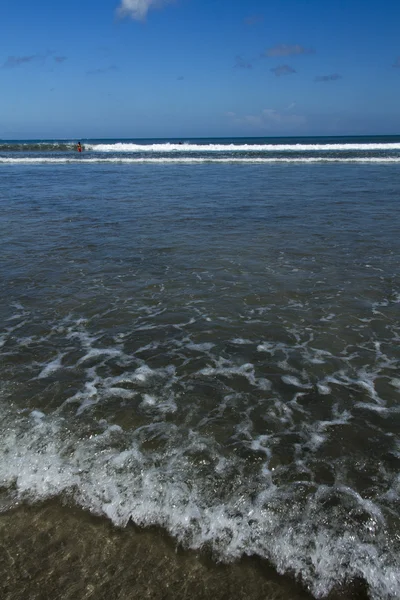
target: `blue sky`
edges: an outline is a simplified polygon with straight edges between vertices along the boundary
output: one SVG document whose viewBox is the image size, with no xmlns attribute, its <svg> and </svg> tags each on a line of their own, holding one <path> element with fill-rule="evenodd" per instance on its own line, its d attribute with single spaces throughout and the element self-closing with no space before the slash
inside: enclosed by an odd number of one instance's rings
<svg viewBox="0 0 400 600">
<path fill-rule="evenodd" d="M 297 135 L 400 134 L 400 5 L 399 1 L 318 0 L 261 1 L 257 0 L 2 0 L 0 27 L 0 138 L 51 138 L 260 136 Z"/>
</svg>

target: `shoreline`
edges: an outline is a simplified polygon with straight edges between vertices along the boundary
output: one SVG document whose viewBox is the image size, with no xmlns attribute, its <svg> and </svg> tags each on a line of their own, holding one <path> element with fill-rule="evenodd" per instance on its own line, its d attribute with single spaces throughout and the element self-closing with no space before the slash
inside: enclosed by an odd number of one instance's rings
<svg viewBox="0 0 400 600">
<path fill-rule="evenodd" d="M 217 564 L 205 553 L 184 550 L 165 532 L 158 528 L 142 529 L 132 525 L 120 530 L 103 518 L 95 516 L 76 507 L 63 505 L 55 499 L 39 505 L 24 504 L 0 515 L 0 529 L 2 540 L 0 551 L 2 570 L 0 581 L 0 596 L 8 600 L 37 599 L 120 599 L 148 598 L 160 600 L 177 600 L 189 598 L 193 600 L 240 600 L 312 600 L 312 596 L 289 576 L 280 575 L 264 561 L 256 557 L 246 558 L 231 564 Z M 349 599 L 362 600 L 368 598 L 360 583 L 354 587 L 328 595 L 329 600 Z"/>
</svg>

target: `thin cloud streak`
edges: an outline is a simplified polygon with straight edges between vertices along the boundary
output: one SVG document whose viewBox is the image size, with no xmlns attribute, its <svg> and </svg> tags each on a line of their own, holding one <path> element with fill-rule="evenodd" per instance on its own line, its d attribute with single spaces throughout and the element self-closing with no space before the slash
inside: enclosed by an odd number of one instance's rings
<svg viewBox="0 0 400 600">
<path fill-rule="evenodd" d="M 314 80 L 316 82 L 326 82 L 335 81 L 342 78 L 343 77 L 339 74 L 338 74 L 334 73 L 336 74 L 324 75 L 320 76 L 316 76 Z"/>
<path fill-rule="evenodd" d="M 294 129 L 301 129 L 307 122 L 306 118 L 302 115 L 293 113 L 288 110 L 279 111 L 271 108 L 266 108 L 256 115 L 248 115 L 240 116 L 233 112 L 229 112 L 225 113 L 227 117 L 233 120 L 233 122 L 239 125 L 251 126 L 258 130 L 281 131 L 285 131 Z"/>
<path fill-rule="evenodd" d="M 296 73 L 296 70 L 291 67 L 288 65 L 281 65 L 270 69 L 273 73 L 274 71 L 275 76 L 289 75 L 290 74 Z"/>
<path fill-rule="evenodd" d="M 395 68 L 400 68 L 400 56 L 398 57 L 397 58 L 395 62 L 392 66 Z"/>
<path fill-rule="evenodd" d="M 9 56 L 2 66 L 2 68 L 14 68 L 19 66 L 23 64 L 31 62 L 38 58 L 38 55 L 33 55 L 29 56 Z"/>
<path fill-rule="evenodd" d="M 278 57 L 289 56 L 304 55 L 313 54 L 314 50 L 310 48 L 306 48 L 298 44 L 292 45 L 283 44 L 279 44 L 266 50 L 262 55 L 264 57 Z"/>
<path fill-rule="evenodd" d="M 129 17 L 135 20 L 144 20 L 146 17 L 149 10 L 160 7 L 166 4 L 173 2 L 175 0 L 122 0 L 120 4 L 117 9 L 117 14 L 122 18 Z"/>
<path fill-rule="evenodd" d="M 111 65 L 109 66 L 104 68 L 100 68 L 92 70 L 87 71 L 86 74 L 89 75 L 93 75 L 104 74 L 109 72 L 118 70 L 116 66 L 115 65 Z"/>
<path fill-rule="evenodd" d="M 52 52 L 48 51 L 48 52 L 44 54 L 40 54 L 25 56 L 8 56 L 7 60 L 3 64 L 0 68 L 16 68 L 22 66 L 20 65 L 36 62 L 43 65 L 52 57 L 56 63 L 61 63 L 68 59 L 66 56 L 52 56 Z"/>
<path fill-rule="evenodd" d="M 253 65 L 244 59 L 239 55 L 238 54 L 235 58 L 235 63 L 234 68 L 238 68 L 251 69 Z"/>
<path fill-rule="evenodd" d="M 255 24 L 263 22 L 264 18 L 262 15 L 254 15 L 248 17 L 244 20 L 245 24 L 251 26 L 255 25 Z"/>
</svg>

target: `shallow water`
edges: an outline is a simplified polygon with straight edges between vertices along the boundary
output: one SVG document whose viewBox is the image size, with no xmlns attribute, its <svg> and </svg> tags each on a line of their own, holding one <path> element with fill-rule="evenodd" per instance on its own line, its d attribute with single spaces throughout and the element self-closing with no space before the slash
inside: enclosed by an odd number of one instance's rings
<svg viewBox="0 0 400 600">
<path fill-rule="evenodd" d="M 143 598 L 162 599 L 194 599 L 198 600 L 231 598 L 235 600 L 250 598 L 311 600 L 311 596 L 300 590 L 289 578 L 277 575 L 272 567 L 256 559 L 244 559 L 232 565 L 215 564 L 207 555 L 184 551 L 159 530 L 140 530 L 130 526 L 123 530 L 114 528 L 104 521 L 59 505 L 47 503 L 39 508 L 23 507 L 0 517 L 0 530 L 2 538 L 0 549 L 0 597 L 16 600 L 52 598 L 75 599 L 95 598 L 100 600 L 112 598 L 125 599 Z M 362 587 L 354 586 L 354 598 L 361 597 Z"/>
<path fill-rule="evenodd" d="M 199 555 L 224 564 L 231 590 L 258 575 L 264 583 L 245 593 L 252 598 L 268 597 L 267 586 L 277 583 L 277 597 L 302 597 L 306 589 L 315 597 L 349 593 L 394 599 L 400 587 L 399 432 L 400 353 L 399 348 L 400 260 L 399 174 L 395 164 L 304 164 L 212 163 L 111 164 L 80 162 L 69 164 L 0 164 L 1 331 L 1 448 L 0 477 L 4 486 L 2 523 L 14 522 L 5 546 L 10 553 L 16 539 L 28 556 L 30 543 L 72 519 L 74 532 L 69 542 L 60 542 L 52 586 L 68 573 L 67 557 L 74 547 L 90 573 L 93 567 L 83 546 L 88 522 L 100 554 L 104 545 L 137 544 L 137 535 L 130 525 L 159 528 L 172 536 L 165 546 L 184 548 L 160 570 L 188 569 L 191 596 L 206 597 L 209 576 L 218 594 L 218 569 L 210 563 L 204 571 Z M 157 534 L 150 531 L 138 537 L 149 540 L 144 551 L 152 565 L 157 562 Z M 104 521 L 91 522 L 83 511 L 64 514 L 60 501 L 103 517 Z M 30 586 L 45 581 L 32 560 Z M 155 582 L 151 597 L 163 597 Z M 14 573 L 7 584 L 19 590 Z M 291 579 L 272 576 L 272 567 Z M 40 556 L 52 553 L 47 541 Z M 48 508 L 49 497 L 58 501 Z M 36 524 L 29 534 L 29 520 Z"/>
</svg>

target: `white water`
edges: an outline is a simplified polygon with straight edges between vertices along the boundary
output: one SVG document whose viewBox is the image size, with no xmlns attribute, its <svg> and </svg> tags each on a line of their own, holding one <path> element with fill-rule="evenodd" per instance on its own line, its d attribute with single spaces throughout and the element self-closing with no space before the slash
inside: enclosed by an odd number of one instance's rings
<svg viewBox="0 0 400 600">
<path fill-rule="evenodd" d="M 75 158 L 28 157 L 11 158 L 0 157 L 0 164 L 49 164 L 106 163 L 131 164 L 193 164 L 216 163 L 221 164 L 225 163 L 250 164 L 304 164 L 327 163 L 370 164 L 391 164 L 400 163 L 400 157 L 364 157 L 342 158 L 325 157 L 295 158 L 270 158 L 256 157 L 252 158 L 246 157 L 237 158 L 233 157 L 227 158 L 215 158 L 181 157 L 173 158 L 169 157 L 155 158 L 124 158 L 120 157 L 102 158 L 88 158 L 79 156 Z"/>
<path fill-rule="evenodd" d="M 160 525 L 189 549 L 211 547 L 216 558 L 228 561 L 255 554 L 272 561 L 279 572 L 298 575 L 317 598 L 326 596 L 333 588 L 359 576 L 367 582 L 373 599 L 393 599 L 400 588 L 400 569 L 381 501 L 386 498 L 392 505 L 400 500 L 400 478 L 387 478 L 384 496 L 372 499 L 357 492 L 346 481 L 346 464 L 329 459 L 324 466 L 336 473 L 333 484 L 317 483 L 312 471 L 323 462 L 321 450 L 336 428 L 351 428 L 353 413 L 334 406 L 328 419 L 315 419 L 300 400 L 313 386 L 316 369 L 322 369 L 317 385 L 322 399 L 335 386 L 364 390 L 367 410 L 385 406 L 374 385 L 388 367 L 394 373 L 389 383 L 397 390 L 396 363 L 388 358 L 377 342 L 371 355 L 374 366 L 355 370 L 350 363 L 359 357 L 344 350 L 336 355 L 314 347 L 311 333 L 307 342 L 300 330 L 294 329 L 295 344 L 260 340 L 256 345 L 257 354 L 268 356 L 286 370 L 280 379 L 292 393 L 292 401 L 285 401 L 270 380 L 260 375 L 255 365 L 220 358 L 215 343 L 194 343 L 188 331 L 166 347 L 162 341 L 138 348 L 133 355 L 125 350 L 125 336 L 117 335 L 109 346 L 102 342 L 103 332 L 91 333 L 86 319 L 70 319 L 51 324 L 47 335 L 24 337 L 22 329 L 27 320 L 22 306 L 9 320 L 4 334 L 5 342 L 23 350 L 49 344 L 48 359 L 25 366 L 33 377 L 48 385 L 58 377 L 74 372 L 83 374 L 81 389 L 48 415 L 39 410 L 17 410 L 0 401 L 0 481 L 9 491 L 9 507 L 22 500 L 34 502 L 65 495 L 81 506 L 112 521 L 116 526 L 125 526 L 130 520 L 142 526 Z M 187 419 L 200 408 L 191 389 L 198 379 L 214 382 L 222 378 L 227 391 L 219 404 L 194 427 L 179 426 L 168 417 L 187 410 Z M 238 416 L 228 453 L 207 430 L 232 410 Z M 130 402 L 133 424 L 128 428 L 94 414 L 114 404 Z M 189 356 L 205 356 L 211 365 L 190 374 L 177 374 L 176 357 Z M 298 435 L 291 465 L 276 459 L 276 449 L 286 435 Z M 170 355 L 171 365 L 153 369 L 139 356 L 148 351 Z M 244 394 L 236 391 L 237 377 L 259 395 L 258 405 L 242 405 Z M 257 467 L 232 449 L 245 447 L 264 458 Z M 256 432 L 253 410 L 261 408 L 269 424 L 264 433 Z M 124 370 L 121 376 L 104 373 L 115 360 Z M 255 345 L 254 341 L 234 337 L 230 342 L 240 347 Z M 67 351 L 55 353 L 50 349 L 63 339 L 69 344 Z M 339 365 L 329 376 L 322 373 L 335 361 Z M 159 446 L 149 451 L 147 444 L 154 441 Z M 303 366 L 294 367 L 300 352 Z M 193 324 L 191 320 L 180 327 L 184 330 Z M 182 386 L 183 397 L 173 388 Z M 291 483 L 290 473 L 294 470 L 296 477 Z M 143 414 L 150 418 L 143 424 Z"/>
<path fill-rule="evenodd" d="M 162 453 L 145 454 L 141 446 L 141 430 L 132 435 L 115 425 L 103 424 L 103 432 L 79 437 L 62 418 L 47 417 L 38 410 L 23 418 L 2 408 L 1 452 L 7 459 L 0 462 L 0 479 L 4 485 L 14 487 L 15 499 L 38 501 L 61 495 L 70 496 L 83 507 L 97 514 L 106 516 L 118 526 L 125 526 L 130 519 L 143 526 L 161 525 L 186 546 L 196 550 L 210 544 L 217 558 L 229 561 L 239 558 L 244 554 L 257 554 L 272 561 L 280 573 L 289 572 L 301 577 L 317 598 L 327 595 L 335 586 L 357 577 L 364 577 L 374 598 L 395 598 L 400 586 L 400 574 L 394 549 L 385 544 L 385 519 L 378 505 L 345 486 L 315 486 L 299 482 L 280 487 L 273 485 L 269 471 L 259 474 L 258 484 L 247 478 L 245 465 L 234 459 L 219 456 L 217 446 L 210 445 L 210 440 L 191 433 L 180 447 L 170 447 Z M 191 454 L 201 452 L 208 448 L 207 463 L 214 462 L 214 474 L 209 482 L 196 475 L 189 459 Z M 338 499 L 352 515 L 360 515 L 359 535 L 350 519 L 325 507 Z M 147 434 L 175 436 L 174 426 L 161 423 L 147 427 Z M 208 488 L 223 485 L 224 479 L 231 490 L 229 497 L 216 498 Z M 237 483 L 233 486 L 227 474 L 237 471 Z M 398 482 L 389 493 L 398 497 Z M 264 448 L 267 440 L 258 440 L 259 447 Z M 123 443 L 124 450 L 117 449 Z"/>
<path fill-rule="evenodd" d="M 172 143 L 140 144 L 119 142 L 119 143 L 104 144 L 89 143 L 84 145 L 86 149 L 98 152 L 280 152 L 347 151 L 377 151 L 400 150 L 400 143 L 376 143 L 354 144 L 350 143 L 342 144 L 198 144 L 184 143 L 180 144 Z"/>
</svg>

